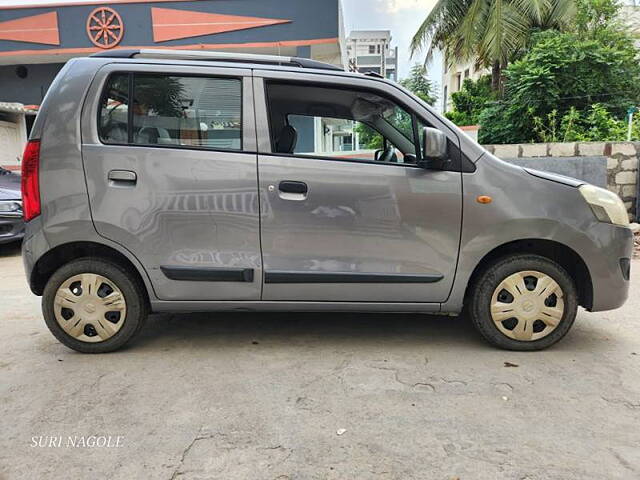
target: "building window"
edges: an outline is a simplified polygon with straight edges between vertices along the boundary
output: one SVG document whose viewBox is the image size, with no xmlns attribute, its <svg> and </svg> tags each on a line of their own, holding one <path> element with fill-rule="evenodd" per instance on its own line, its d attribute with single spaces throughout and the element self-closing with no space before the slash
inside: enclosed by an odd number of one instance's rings
<svg viewBox="0 0 640 480">
<path fill-rule="evenodd" d="M 457 73 L 455 79 L 456 77 L 456 92 L 461 90 L 462 82 L 462 75 L 461 73 Z"/>
<path fill-rule="evenodd" d="M 443 103 L 443 113 L 446 113 L 447 111 L 448 99 L 448 88 L 445 84 L 444 88 Z"/>
<path fill-rule="evenodd" d="M 464 73 L 464 77 L 465 79 L 469 78 L 470 74 L 470 70 L 468 69 L 466 69 Z"/>
<path fill-rule="evenodd" d="M 381 52 L 380 46 L 378 43 L 377 48 L 377 53 L 380 54 Z"/>
<path fill-rule="evenodd" d="M 375 54 L 375 45 L 369 45 L 369 54 Z"/>
</svg>

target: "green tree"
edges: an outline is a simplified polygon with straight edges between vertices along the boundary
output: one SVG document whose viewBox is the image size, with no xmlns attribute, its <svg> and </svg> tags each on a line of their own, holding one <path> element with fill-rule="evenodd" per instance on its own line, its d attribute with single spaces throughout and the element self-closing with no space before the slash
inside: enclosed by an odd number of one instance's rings
<svg viewBox="0 0 640 480">
<path fill-rule="evenodd" d="M 182 117 L 185 106 L 182 102 L 185 93 L 185 89 L 179 77 L 151 75 L 140 74 L 135 76 L 134 89 L 134 102 L 141 105 L 145 105 L 159 115 L 173 117 Z"/>
<path fill-rule="evenodd" d="M 411 48 L 412 54 L 427 46 L 429 54 L 436 48 L 442 49 L 451 62 L 475 59 L 480 66 L 492 68 L 492 87 L 496 92 L 502 88 L 502 71 L 511 62 L 520 56 L 530 43 L 531 35 L 534 31 L 550 29 L 566 30 L 571 27 L 576 13 L 575 0 L 439 0 L 423 22 L 412 39 Z"/>
<path fill-rule="evenodd" d="M 466 79 L 463 84 L 461 90 L 452 94 L 453 110 L 446 112 L 446 116 L 457 125 L 476 125 L 479 121 L 479 117 L 483 110 L 496 100 L 496 96 L 491 87 L 491 78 L 488 74 L 475 81 L 471 79 Z"/>
<path fill-rule="evenodd" d="M 356 122 L 355 130 L 358 134 L 359 141 L 361 149 L 370 150 L 378 150 L 383 148 L 383 138 L 377 131 L 365 124 L 360 122 Z"/>
<path fill-rule="evenodd" d="M 415 64 L 411 69 L 409 77 L 401 80 L 400 84 L 412 92 L 424 101 L 430 105 L 434 105 L 436 98 L 433 92 L 433 86 L 426 74 L 426 69 L 424 65 L 419 64 Z"/>
<path fill-rule="evenodd" d="M 498 104 L 484 111 L 480 116 L 481 129 L 478 140 L 488 143 L 509 143 L 543 140 L 532 126 L 536 118 L 549 120 L 549 116 L 555 109 L 557 118 L 562 118 L 573 109 L 582 118 L 607 112 L 615 119 L 623 120 L 628 107 L 640 103 L 640 58 L 632 36 L 619 22 L 619 7 L 614 0 L 579 0 L 576 24 L 573 32 L 541 32 L 534 35 L 532 47 L 526 55 L 509 66 L 505 73 L 506 78 L 504 96 Z M 611 137 L 605 131 L 596 129 L 606 137 Z"/>
<path fill-rule="evenodd" d="M 558 113 L 555 109 L 544 118 L 534 117 L 533 121 L 534 129 L 540 141 L 545 142 L 603 141 L 618 141 L 626 139 L 627 125 L 625 121 L 617 119 L 600 104 L 594 104 L 589 109 L 582 112 L 573 107 L 559 119 Z"/>
</svg>

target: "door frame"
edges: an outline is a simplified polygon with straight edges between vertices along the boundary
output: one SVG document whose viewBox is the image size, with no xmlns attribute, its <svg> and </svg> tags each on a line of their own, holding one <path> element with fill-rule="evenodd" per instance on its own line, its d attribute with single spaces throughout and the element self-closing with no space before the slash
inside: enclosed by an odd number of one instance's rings
<svg viewBox="0 0 640 480">
<path fill-rule="evenodd" d="M 163 64 L 114 60 L 98 69 L 93 78 L 84 97 L 79 127 L 81 142 L 78 148 L 89 147 L 111 147 L 141 149 L 157 149 L 172 151 L 178 155 L 182 151 L 196 151 L 203 155 L 210 153 L 228 157 L 236 154 L 254 157 L 256 175 L 255 194 L 258 196 L 257 167 L 256 125 L 254 112 L 253 83 L 252 70 L 245 67 L 203 65 L 199 64 Z M 186 146 L 177 147 L 169 145 L 104 144 L 100 138 L 98 128 L 98 118 L 102 95 L 107 81 L 113 73 L 129 73 L 138 74 L 153 73 L 189 77 L 235 78 L 241 80 L 241 90 L 242 146 L 241 150 L 219 150 Z M 222 286 L 231 284 L 241 286 L 250 284 L 256 292 L 255 299 L 250 301 L 259 301 L 262 293 L 262 254 L 259 241 L 259 212 L 256 229 L 258 233 L 256 256 L 259 262 L 250 268 L 202 267 L 187 268 L 179 265 L 148 265 L 134 252 L 120 242 L 104 236 L 96 230 L 98 235 L 116 244 L 137 260 L 149 280 L 154 296 L 163 304 L 175 304 L 177 309 L 183 303 L 203 304 L 220 301 L 241 301 L 239 300 L 217 300 L 204 298 L 196 300 L 163 298 L 159 293 L 159 282 L 180 282 L 173 285 L 184 285 L 188 282 L 198 286 L 198 291 L 203 292 L 209 287 Z M 92 208 L 89 201 L 90 213 Z"/>
<path fill-rule="evenodd" d="M 289 156 L 273 152 L 266 82 L 270 80 L 300 84 L 357 90 L 369 90 L 391 99 L 410 113 L 414 122 L 421 120 L 444 133 L 449 141 L 458 148 L 455 155 L 462 156 L 461 141 L 457 132 L 402 88 L 386 81 L 363 76 L 361 78 L 353 74 L 296 73 L 295 77 L 285 70 L 254 70 L 254 93 L 257 139 L 258 163 L 258 180 L 260 186 L 260 156 Z M 443 275 L 400 274 L 396 275 L 380 274 L 367 274 L 340 272 L 317 272 L 264 271 L 264 246 L 263 248 L 263 302 L 281 302 L 288 305 L 292 300 L 281 300 L 265 299 L 265 285 L 281 283 L 288 284 L 356 283 L 391 284 L 423 284 L 436 283 L 443 279 Z M 450 172 L 460 176 L 460 215 L 459 232 L 451 282 L 443 303 L 447 301 L 455 284 L 457 269 L 459 261 L 463 217 L 462 200 L 462 171 L 455 170 Z M 405 301 L 391 302 L 387 301 L 375 302 L 365 300 L 360 302 L 355 301 L 351 303 L 363 305 L 424 305 L 428 311 L 433 311 L 431 307 L 442 303 Z M 399 168 L 422 169 L 416 165 L 400 164 L 390 164 L 386 168 Z M 302 158 L 317 161 L 336 161 L 328 157 L 303 156 Z M 311 304 L 321 303 L 324 301 L 300 299 L 300 303 Z M 358 160 L 340 160 L 345 162 L 382 164 L 375 162 L 365 162 Z M 333 304 L 350 303 L 341 301 L 325 301 Z M 458 157 L 453 164 L 462 165 Z M 414 124 L 414 138 L 418 126 Z M 261 245 L 263 232 L 261 225 Z"/>
</svg>

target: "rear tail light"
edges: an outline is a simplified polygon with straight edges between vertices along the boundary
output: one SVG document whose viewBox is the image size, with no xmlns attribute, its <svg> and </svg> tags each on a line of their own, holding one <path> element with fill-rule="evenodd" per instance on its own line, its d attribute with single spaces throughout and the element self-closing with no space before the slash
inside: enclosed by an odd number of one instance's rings
<svg viewBox="0 0 640 480">
<path fill-rule="evenodd" d="M 39 170 L 40 140 L 32 140 L 27 143 L 24 151 L 22 163 L 22 168 L 21 185 L 23 205 L 23 213 L 25 221 L 29 221 L 41 214 L 41 206 L 39 186 Z"/>
</svg>

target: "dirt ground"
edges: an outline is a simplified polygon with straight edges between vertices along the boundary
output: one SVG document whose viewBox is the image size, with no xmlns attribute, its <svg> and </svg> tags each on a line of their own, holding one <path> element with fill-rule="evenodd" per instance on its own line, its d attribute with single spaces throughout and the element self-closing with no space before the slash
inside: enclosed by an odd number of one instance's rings
<svg viewBox="0 0 640 480">
<path fill-rule="evenodd" d="M 76 353 L 59 344 L 43 325 L 38 299 L 28 291 L 17 246 L 0 246 L 0 479 L 370 479 L 441 479 L 445 480 L 640 479 L 640 260 L 633 261 L 631 299 L 618 311 L 595 313 L 580 311 L 574 328 L 562 342 L 545 352 L 515 353 L 492 349 L 475 333 L 466 319 L 402 314 L 338 314 L 254 313 L 171 315 L 153 315 L 140 338 L 124 350 L 112 354 L 88 356 Z"/>
</svg>

